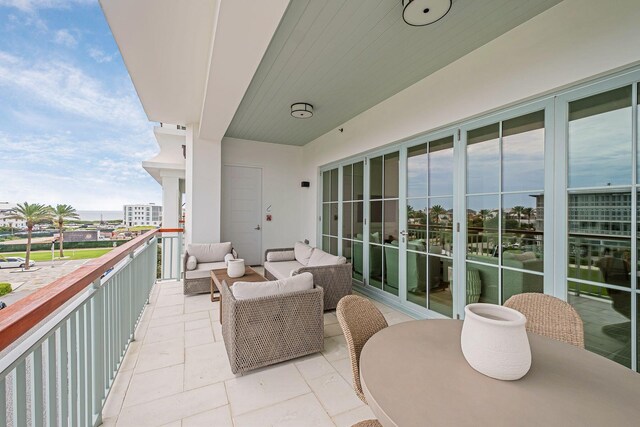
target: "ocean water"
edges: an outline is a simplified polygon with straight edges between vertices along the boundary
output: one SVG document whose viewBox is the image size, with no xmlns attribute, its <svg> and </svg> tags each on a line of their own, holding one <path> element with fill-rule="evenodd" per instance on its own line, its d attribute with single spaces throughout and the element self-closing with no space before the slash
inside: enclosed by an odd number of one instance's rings
<svg viewBox="0 0 640 427">
<path fill-rule="evenodd" d="M 103 211 L 95 210 L 97 211 L 87 210 L 88 211 L 79 210 L 78 213 L 81 220 L 86 221 L 98 221 L 102 218 L 103 221 L 112 220 L 123 220 L 123 211 Z"/>
</svg>

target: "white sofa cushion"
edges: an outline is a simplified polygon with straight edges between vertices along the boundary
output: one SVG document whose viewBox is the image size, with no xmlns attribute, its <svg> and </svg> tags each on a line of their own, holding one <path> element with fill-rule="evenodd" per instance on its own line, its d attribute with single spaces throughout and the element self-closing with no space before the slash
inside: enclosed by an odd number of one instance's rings
<svg viewBox="0 0 640 427">
<path fill-rule="evenodd" d="M 226 254 L 231 253 L 232 249 L 232 246 L 230 242 L 226 242 L 222 243 L 200 244 L 189 244 L 187 247 L 187 251 L 189 255 L 194 255 L 197 259 L 198 263 L 205 263 L 223 261 Z"/>
<path fill-rule="evenodd" d="M 310 258 L 314 250 L 315 249 L 304 243 L 300 242 L 296 242 L 294 248 L 295 260 L 302 264 L 303 266 L 307 266 Z"/>
<path fill-rule="evenodd" d="M 277 279 L 284 279 L 290 276 L 292 271 L 295 271 L 304 266 L 296 260 L 290 261 L 270 262 L 268 261 L 264 263 L 264 268 L 268 271 Z"/>
<path fill-rule="evenodd" d="M 346 258 L 341 256 L 335 256 L 321 250 L 316 247 L 311 255 L 311 256 L 307 265 L 310 267 L 315 266 L 338 265 L 346 263 Z"/>
<path fill-rule="evenodd" d="M 186 266 L 186 270 L 191 271 L 191 270 L 195 270 L 197 266 L 197 259 L 195 256 L 191 255 L 187 258 Z"/>
<path fill-rule="evenodd" d="M 296 259 L 295 256 L 295 251 L 291 250 L 289 251 L 279 251 L 271 252 L 267 253 L 266 261 L 273 262 L 289 261 L 293 261 Z"/>
<path fill-rule="evenodd" d="M 231 253 L 229 253 L 224 256 L 224 261 L 227 266 L 228 264 L 228 262 L 235 259 L 234 255 Z"/>
<path fill-rule="evenodd" d="M 224 261 L 218 261 L 220 262 L 198 263 L 198 264 L 195 270 L 185 272 L 186 279 L 197 279 L 210 277 L 210 271 L 217 269 L 224 269 L 227 267 Z"/>
<path fill-rule="evenodd" d="M 274 281 L 262 282 L 235 282 L 231 289 L 235 298 L 239 300 L 244 299 L 249 299 L 277 295 L 313 289 L 313 275 L 307 272 L 292 277 Z"/>
</svg>

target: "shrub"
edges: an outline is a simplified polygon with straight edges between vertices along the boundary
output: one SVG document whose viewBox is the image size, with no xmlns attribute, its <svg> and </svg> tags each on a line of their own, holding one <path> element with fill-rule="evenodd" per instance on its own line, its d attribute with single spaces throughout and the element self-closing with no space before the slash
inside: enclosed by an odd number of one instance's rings
<svg viewBox="0 0 640 427">
<path fill-rule="evenodd" d="M 12 292 L 12 287 L 10 283 L 4 282 L 0 282 L 0 296 L 2 296 Z"/>
</svg>

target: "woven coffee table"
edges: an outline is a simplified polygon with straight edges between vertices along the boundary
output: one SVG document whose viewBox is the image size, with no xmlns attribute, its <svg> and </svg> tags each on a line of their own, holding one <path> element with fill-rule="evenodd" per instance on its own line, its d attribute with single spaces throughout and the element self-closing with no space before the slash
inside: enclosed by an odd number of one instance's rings
<svg viewBox="0 0 640 427">
<path fill-rule="evenodd" d="M 227 275 L 227 268 L 221 269 L 211 270 L 211 302 L 220 301 L 220 321 L 222 324 L 222 300 L 218 288 L 223 280 L 231 287 L 236 281 L 251 282 L 263 282 L 268 280 L 266 279 L 250 267 L 246 265 L 244 276 L 237 278 L 232 278 Z"/>
</svg>

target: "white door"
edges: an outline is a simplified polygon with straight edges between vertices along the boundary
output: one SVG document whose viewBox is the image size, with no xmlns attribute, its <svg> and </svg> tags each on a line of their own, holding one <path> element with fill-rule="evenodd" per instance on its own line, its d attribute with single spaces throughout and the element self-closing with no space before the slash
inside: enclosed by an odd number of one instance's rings
<svg viewBox="0 0 640 427">
<path fill-rule="evenodd" d="M 222 228 L 221 232 L 223 241 L 230 241 L 238 253 L 240 258 L 244 259 L 246 265 L 260 265 L 262 260 L 262 244 L 261 240 L 262 228 L 262 169 L 253 167 L 231 166 L 224 165 L 223 169 L 222 184 Z"/>
</svg>

